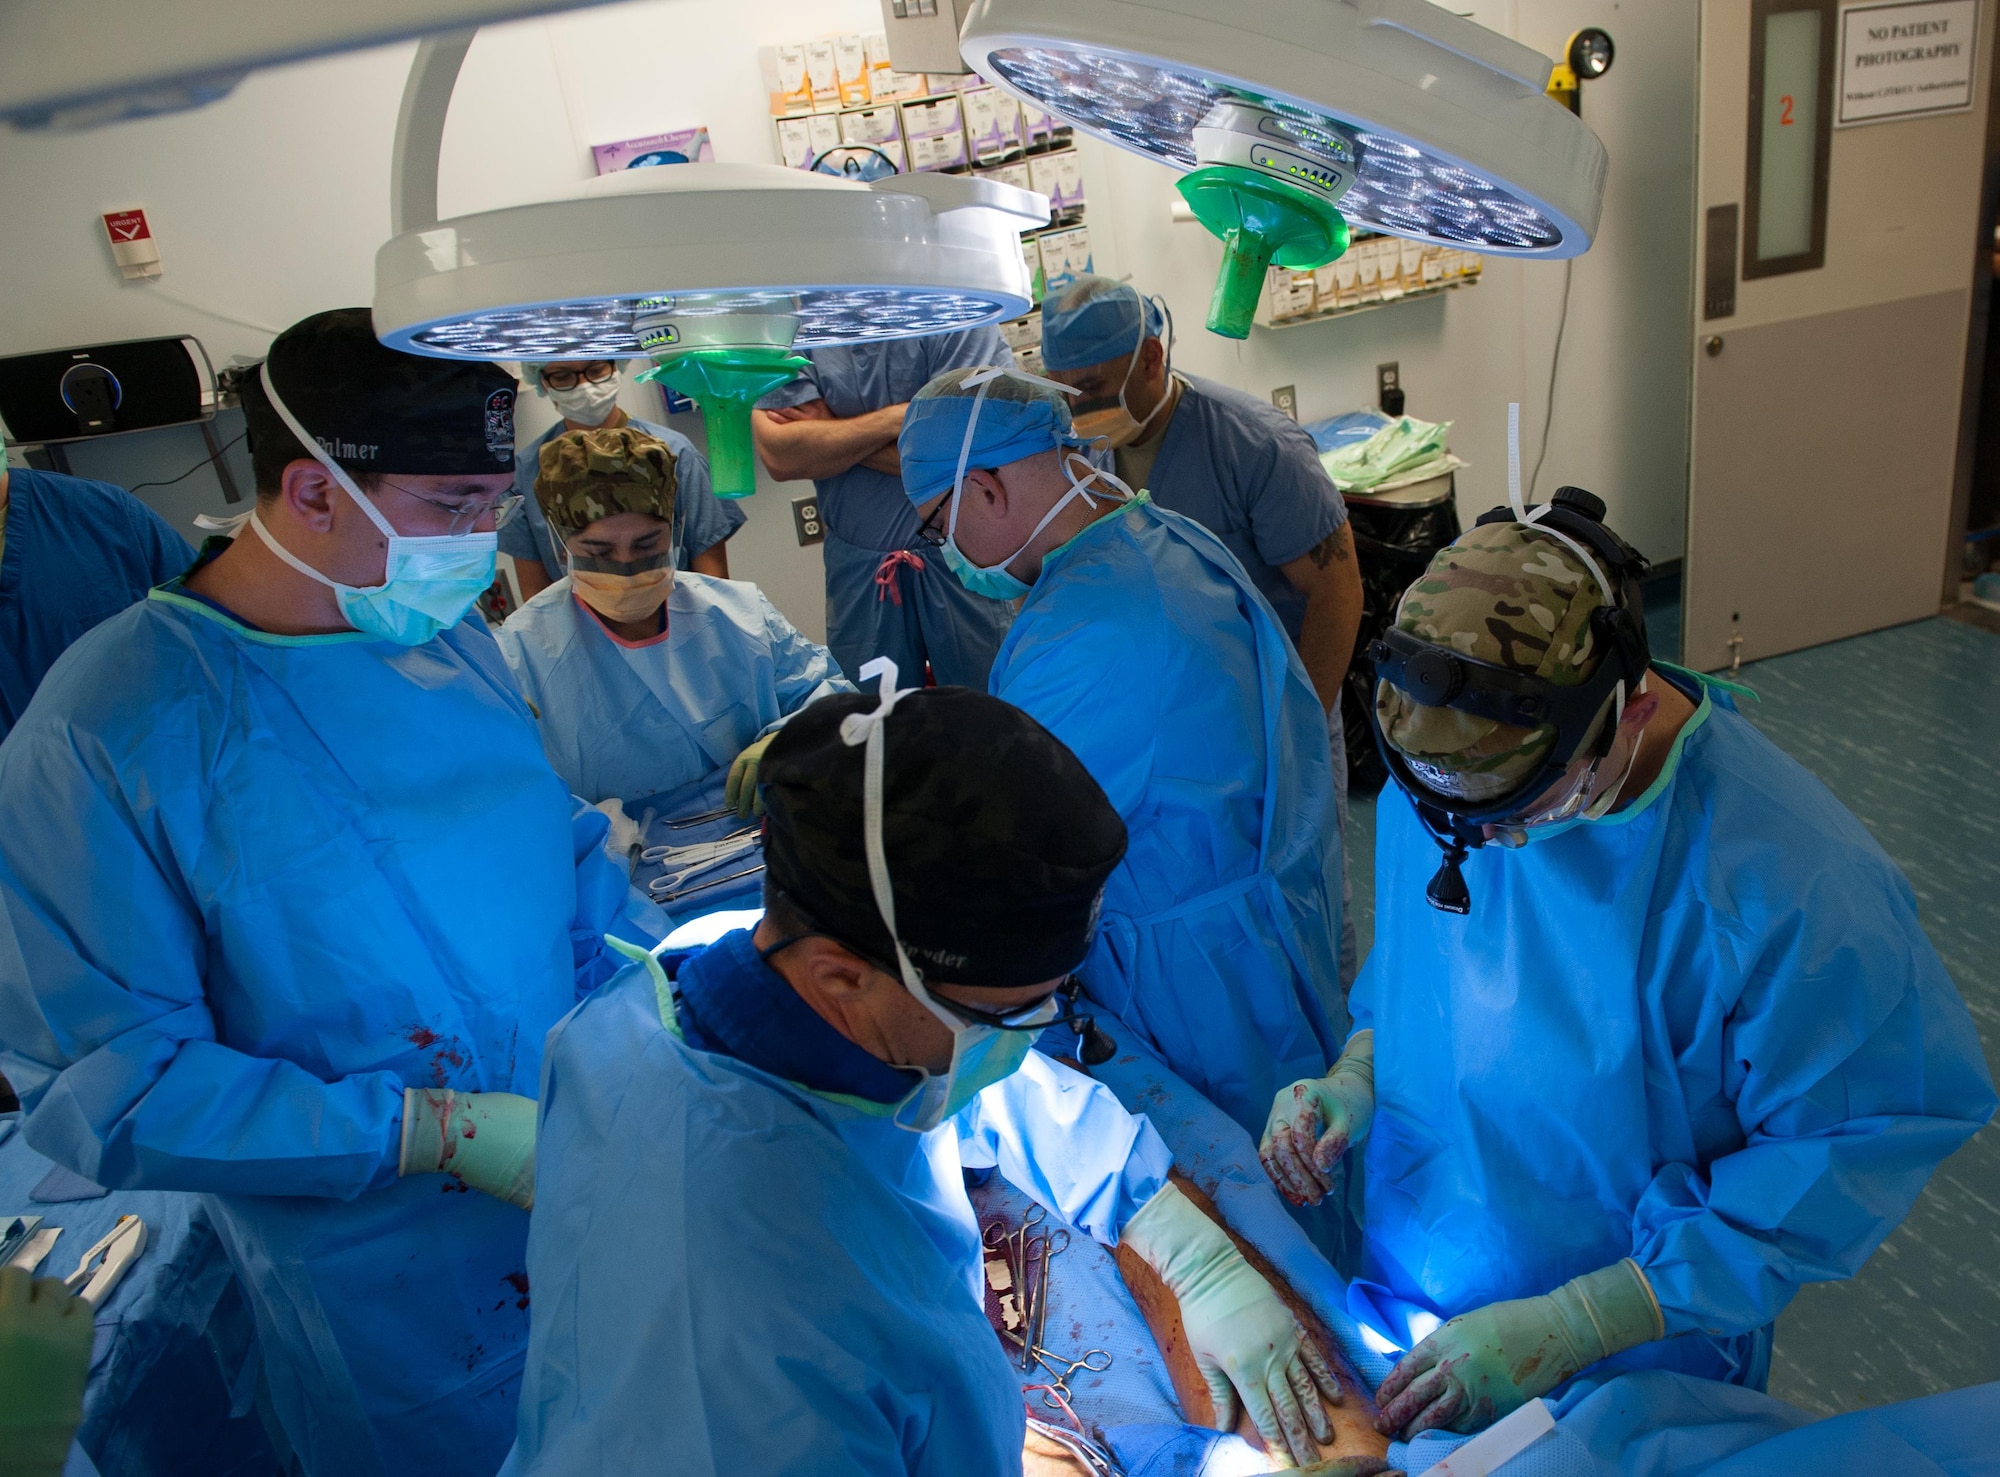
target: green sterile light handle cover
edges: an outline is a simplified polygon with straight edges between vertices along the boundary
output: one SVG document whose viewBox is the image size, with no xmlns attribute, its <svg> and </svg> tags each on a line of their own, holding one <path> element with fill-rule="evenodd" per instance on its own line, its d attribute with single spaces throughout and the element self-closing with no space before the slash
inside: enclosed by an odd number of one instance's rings
<svg viewBox="0 0 2000 1477">
<path fill-rule="evenodd" d="M 1247 339 L 1269 267 L 1274 263 L 1293 270 L 1309 270 L 1336 260 L 1347 248 L 1350 231 L 1343 215 L 1324 197 L 1276 177 L 1240 166 L 1219 164 L 1200 167 L 1183 176 L 1176 186 L 1200 222 L 1223 242 L 1224 256 L 1211 301 L 1207 325 L 1211 331 L 1235 339 Z"/>
<path fill-rule="evenodd" d="M 661 381 L 701 405 L 707 432 L 707 451 L 715 494 L 732 498 L 748 497 L 755 492 L 755 460 L 749 412 L 759 398 L 795 378 L 811 361 L 786 349 L 763 347 L 694 348 L 659 356 L 655 367 L 639 377 Z"/>
</svg>

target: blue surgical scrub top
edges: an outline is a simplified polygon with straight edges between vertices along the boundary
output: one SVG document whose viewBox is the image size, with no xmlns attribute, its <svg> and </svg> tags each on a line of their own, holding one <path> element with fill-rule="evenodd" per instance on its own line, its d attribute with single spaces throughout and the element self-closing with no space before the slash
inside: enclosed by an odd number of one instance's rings
<svg viewBox="0 0 2000 1477">
<path fill-rule="evenodd" d="M 632 417 L 626 424 L 665 443 L 676 458 L 677 492 L 673 525 L 673 560 L 675 568 L 685 570 L 694 557 L 729 539 L 748 519 L 736 502 L 714 495 L 707 459 L 688 437 L 658 424 Z M 534 493 L 541 448 L 568 428 L 560 420 L 517 456 L 514 491 L 525 499 L 522 509 L 499 533 L 499 550 L 514 558 L 538 561 L 552 579 L 564 568 L 557 558 L 556 542 Z"/>
<path fill-rule="evenodd" d="M 81 635 L 143 597 L 148 589 L 181 574 L 194 560 L 194 550 L 163 519 L 130 493 L 108 483 L 18 467 L 9 471 L 4 553 L 0 555 L 0 739 L 16 724 L 50 666 Z"/>
<path fill-rule="evenodd" d="M 1012 352 L 993 326 L 973 330 L 868 344 L 810 349 L 805 355 L 812 363 L 796 380 L 764 397 L 758 408 L 769 410 L 824 400 L 834 417 L 848 419 L 910 400 L 932 379 L 952 369 L 1014 364 Z M 843 541 L 883 553 L 908 547 L 915 538 L 920 524 L 899 477 L 858 465 L 834 477 L 815 481 L 822 515 L 830 531 Z"/>
<path fill-rule="evenodd" d="M 1348 520 L 1344 502 L 1323 467 L 1309 433 L 1273 407 L 1235 389 L 1197 376 L 1179 375 L 1184 385 L 1145 482 L 1156 504 L 1201 523 L 1235 555 L 1296 644 L 1307 604 L 1305 595 L 1284 575 L 1280 566 L 1305 555 Z M 1100 454 L 1095 460 L 1107 465 L 1112 458 Z"/>
<path fill-rule="evenodd" d="M 649 938 L 622 918 L 630 887 L 602 846 L 608 826 L 558 779 L 492 637 L 475 614 L 415 648 L 353 632 L 299 637 L 258 632 L 184 593 L 176 581 L 105 622 L 70 648 L 0 752 L 0 1063 L 28 1111 L 22 1134 L 37 1151 L 108 1188 L 201 1192 L 257 1320 L 272 1407 L 304 1471 L 314 1477 L 491 1477 L 511 1441 L 527 1329 L 526 1212 L 439 1175 L 398 1176 L 404 1090 L 419 1086 L 535 1094 L 544 1036 L 579 996 L 603 982 L 606 932 Z M 475 881 L 487 865 L 505 872 L 493 887 Z"/>
</svg>

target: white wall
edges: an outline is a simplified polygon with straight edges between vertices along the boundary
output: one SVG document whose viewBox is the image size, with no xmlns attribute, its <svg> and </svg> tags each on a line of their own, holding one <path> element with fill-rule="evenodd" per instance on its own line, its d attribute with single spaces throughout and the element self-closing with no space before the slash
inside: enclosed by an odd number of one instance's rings
<svg viewBox="0 0 2000 1477">
<path fill-rule="evenodd" d="M 387 237 L 390 138 L 412 47 L 404 45 L 257 74 L 209 109 L 62 138 L 0 134 L 0 194 L 11 214 L 0 353 L 182 331 L 200 335 L 216 359 L 262 352 L 272 333 L 311 312 L 370 299 L 374 250 Z M 1696 18 L 1694 0 L 1479 0 L 1473 16 L 1553 55 L 1576 25 L 1603 24 L 1618 41 L 1618 65 L 1586 94 L 1586 118 L 1604 137 L 1613 159 L 1603 229 L 1595 249 L 1578 263 L 1544 490 L 1569 480 L 1605 495 L 1622 529 L 1656 558 L 1679 555 L 1684 501 Z M 879 27 L 876 0 L 652 0 L 482 31 L 464 67 L 447 130 L 439 194 L 446 215 L 522 202 L 591 172 L 588 145 L 699 123 L 708 126 L 722 160 L 772 160 L 756 46 L 821 32 Z M 1168 224 L 1169 173 L 1160 167 L 1086 142 L 1086 173 L 1099 266 L 1166 294 L 1182 329 L 1179 363 L 1258 393 L 1295 383 L 1308 418 L 1371 402 L 1376 362 L 1400 360 L 1413 414 L 1457 420 L 1453 446 L 1475 464 L 1462 478 L 1462 507 L 1474 513 L 1504 496 L 1504 402 L 1522 400 L 1529 461 L 1538 436 L 1563 267 L 1491 261 L 1479 287 L 1354 318 L 1223 342 L 1201 328 L 1217 249 L 1198 226 Z M 752 522 L 731 545 L 733 572 L 759 581 L 802 628 L 822 630 L 818 551 L 796 547 L 787 490 L 766 486 L 745 505 Z M 126 283 L 112 266 L 97 214 L 137 204 L 148 210 L 166 265 L 158 283 Z M 190 462 L 176 443 L 148 475 L 173 475 Z M 523 436 L 542 429 L 546 407 L 531 401 L 520 418 Z M 649 389 L 632 406 L 658 414 Z"/>
</svg>

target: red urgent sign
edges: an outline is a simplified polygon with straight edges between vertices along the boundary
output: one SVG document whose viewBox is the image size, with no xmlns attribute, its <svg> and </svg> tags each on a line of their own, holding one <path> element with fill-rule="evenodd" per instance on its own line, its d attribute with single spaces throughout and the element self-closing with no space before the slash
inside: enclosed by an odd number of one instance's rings
<svg viewBox="0 0 2000 1477">
<path fill-rule="evenodd" d="M 115 245 L 150 238 L 151 234 L 143 209 L 105 213 L 102 218 L 111 241 Z"/>
<path fill-rule="evenodd" d="M 152 236 L 144 211 L 140 209 L 104 213 L 102 217 L 115 261 L 127 279 L 160 277 L 162 271 L 158 247 Z"/>
</svg>

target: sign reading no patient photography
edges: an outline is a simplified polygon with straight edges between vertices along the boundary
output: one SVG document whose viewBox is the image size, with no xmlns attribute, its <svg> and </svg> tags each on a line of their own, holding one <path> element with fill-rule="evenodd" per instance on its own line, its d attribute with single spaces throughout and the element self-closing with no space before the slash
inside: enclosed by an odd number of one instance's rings
<svg viewBox="0 0 2000 1477">
<path fill-rule="evenodd" d="M 1841 13 L 1841 57 L 1836 121 L 1840 127 L 1970 109 L 1976 57 L 1975 43 L 1978 0 L 1891 0 L 1845 7 Z"/>
</svg>

